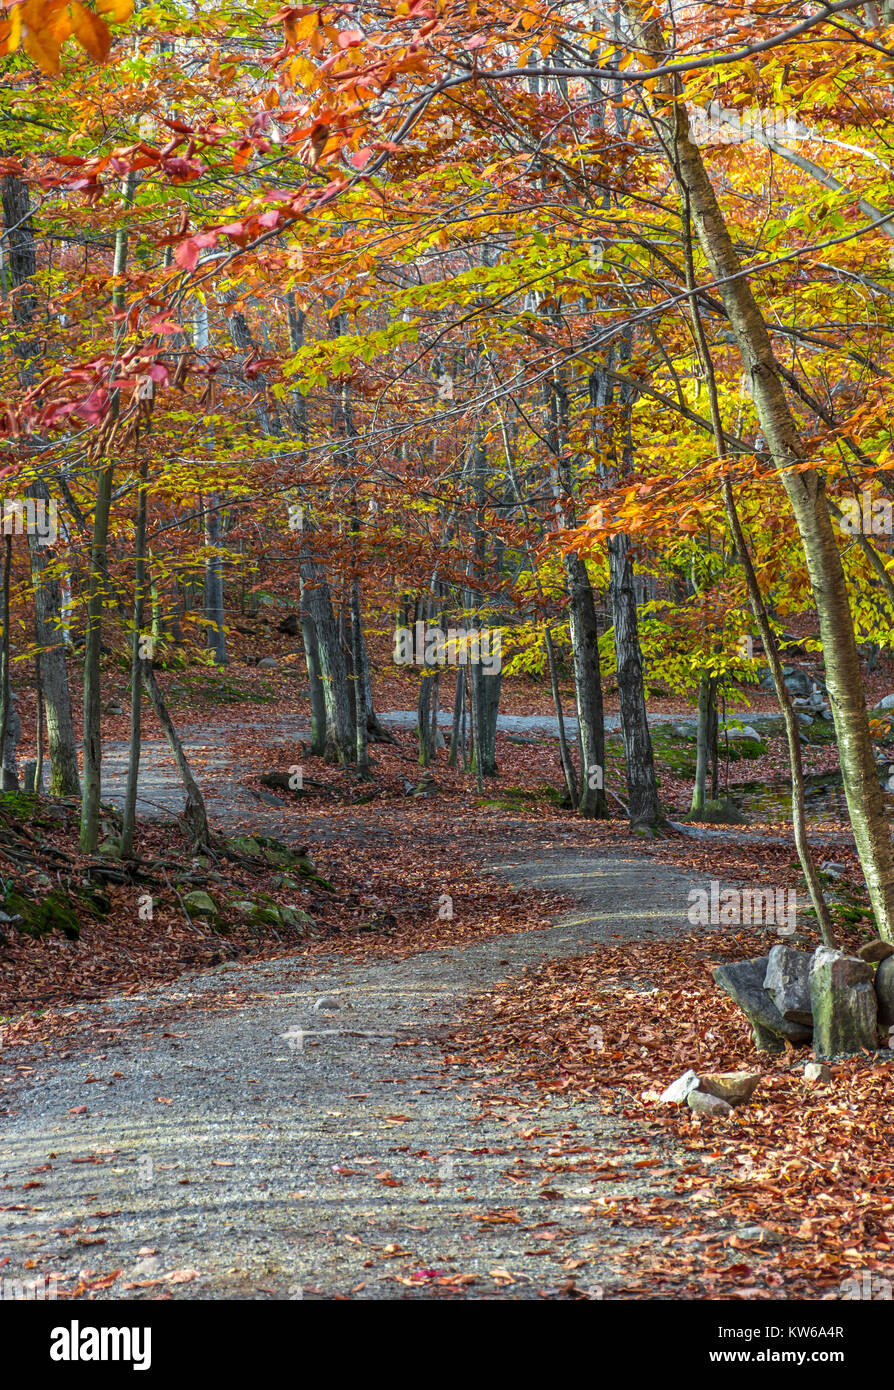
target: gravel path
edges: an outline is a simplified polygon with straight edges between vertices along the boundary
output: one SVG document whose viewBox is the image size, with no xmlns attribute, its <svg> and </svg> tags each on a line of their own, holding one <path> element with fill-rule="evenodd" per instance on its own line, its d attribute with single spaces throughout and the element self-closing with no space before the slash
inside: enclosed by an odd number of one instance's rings
<svg viewBox="0 0 894 1390">
<path fill-rule="evenodd" d="M 71 1010 L 89 1026 L 90 1043 L 46 1044 L 42 1054 L 0 1053 L 0 1258 L 2 1279 L 58 1277 L 60 1290 L 79 1294 L 119 1270 L 100 1298 L 315 1298 L 621 1296 L 648 1258 L 656 1228 L 621 1222 L 613 1207 L 619 1197 L 671 1198 L 679 1156 L 633 1115 L 625 1092 L 613 1104 L 552 1101 L 537 1108 L 508 1101 L 493 1114 L 476 1101 L 482 1076 L 471 1056 L 461 1065 L 444 1065 L 450 1034 L 471 994 L 551 957 L 581 954 L 602 944 L 668 934 L 686 925 L 689 876 L 622 851 L 581 852 L 572 847 L 493 856 L 489 871 L 571 895 L 579 906 L 553 926 L 389 961 L 360 964 L 332 956 L 252 962 L 181 977 L 176 984 Z M 266 828 L 277 814 L 240 785 L 225 733 L 185 732 L 214 820 Z M 149 741 L 143 749 L 142 811 L 168 815 L 180 809 L 183 797 L 164 745 Z M 124 749 L 112 747 L 105 790 L 115 800 L 123 786 Z M 263 744 L 285 732 L 269 720 L 256 731 Z M 659 1161 L 659 1169 L 633 1167 L 642 1158 Z"/>
<path fill-rule="evenodd" d="M 612 1204 L 619 1196 L 668 1194 L 677 1157 L 655 1151 L 655 1135 L 624 1115 L 622 1093 L 612 1114 L 593 1104 L 551 1102 L 542 1109 L 490 1114 L 475 1102 L 476 1066 L 444 1066 L 446 1035 L 470 993 L 552 956 L 582 953 L 598 942 L 673 930 L 684 921 L 689 879 L 674 870 L 617 855 L 579 857 L 562 851 L 520 864 L 494 861 L 494 871 L 577 894 L 581 908 L 553 927 L 394 961 L 360 965 L 332 957 L 311 966 L 300 958 L 245 964 L 181 978 L 176 985 L 79 1009 L 94 1022 L 94 1049 L 58 1055 L 50 1042 L 30 1073 L 5 1075 L 0 1246 L 4 1277 L 64 1276 L 63 1291 L 122 1270 L 103 1297 L 259 1298 L 532 1297 L 618 1297 L 647 1254 L 655 1232 L 613 1223 Z M 663 1177 L 632 1166 L 637 1157 L 657 1157 L 666 1165 Z M 554 1172 L 556 1155 L 568 1154 L 563 1171 Z"/>
</svg>

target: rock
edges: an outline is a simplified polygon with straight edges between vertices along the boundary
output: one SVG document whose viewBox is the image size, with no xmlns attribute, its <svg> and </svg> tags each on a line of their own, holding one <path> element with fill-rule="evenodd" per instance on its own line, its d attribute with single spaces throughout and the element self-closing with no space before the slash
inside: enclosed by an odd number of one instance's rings
<svg viewBox="0 0 894 1390">
<path fill-rule="evenodd" d="M 302 886 L 294 877 L 286 873 L 278 873 L 271 876 L 270 881 L 272 887 L 278 889 L 284 889 L 294 891 L 300 891 Z"/>
<path fill-rule="evenodd" d="M 278 910 L 281 923 L 286 926 L 307 928 L 316 926 L 315 920 L 305 911 L 292 905 L 283 905 Z"/>
<path fill-rule="evenodd" d="M 886 696 L 877 704 L 876 708 L 884 710 L 894 709 L 894 694 Z"/>
<path fill-rule="evenodd" d="M 811 962 L 810 954 L 780 944 L 772 947 L 769 954 L 767 971 L 764 982 L 764 987 L 785 1019 L 790 1022 L 812 1027 L 812 1018 L 808 980 Z"/>
<path fill-rule="evenodd" d="M 161 1268 L 161 1261 L 159 1257 L 155 1256 L 151 1256 L 140 1260 L 135 1264 L 132 1271 L 135 1276 L 148 1275 L 156 1273 Z"/>
<path fill-rule="evenodd" d="M 812 715 L 802 710 L 797 712 L 796 717 L 799 722 L 806 727 L 812 726 L 813 720 Z"/>
<path fill-rule="evenodd" d="M 281 634 L 294 637 L 299 635 L 301 630 L 299 617 L 295 613 L 290 613 L 277 625 L 277 631 Z"/>
<path fill-rule="evenodd" d="M 108 715 L 120 715 L 124 713 L 123 707 L 119 701 L 112 700 L 106 703 L 103 707 L 103 712 Z"/>
<path fill-rule="evenodd" d="M 874 985 L 875 993 L 877 998 L 878 1022 L 883 1029 L 890 1029 L 894 1023 L 894 956 L 889 955 L 879 964 L 875 974 Z"/>
<path fill-rule="evenodd" d="M 783 1051 L 786 1042 L 804 1042 L 810 1040 L 810 1029 L 785 1019 L 764 987 L 769 955 L 720 965 L 713 972 L 714 981 L 737 1003 L 752 1024 L 755 1047 L 763 1051 Z"/>
<path fill-rule="evenodd" d="M 29 794 L 33 794 L 42 792 L 42 785 L 36 785 L 37 760 L 27 760 L 24 765 L 24 791 Z"/>
<path fill-rule="evenodd" d="M 237 914 L 244 917 L 253 915 L 257 908 L 257 904 L 249 900 L 235 900 L 230 905 Z"/>
<path fill-rule="evenodd" d="M 746 739 L 761 743 L 761 735 L 751 726 L 746 725 L 741 728 L 721 728 L 719 734 L 721 737 L 728 733 L 729 741 Z"/>
<path fill-rule="evenodd" d="M 183 896 L 183 905 L 190 916 L 206 917 L 213 920 L 219 916 L 219 909 L 210 895 L 202 890 L 193 890 Z"/>
<path fill-rule="evenodd" d="M 272 793 L 264 790 L 258 791 L 249 788 L 250 796 L 266 805 L 270 805 L 276 807 L 282 807 L 282 803 L 281 799 Z"/>
<path fill-rule="evenodd" d="M 807 698 L 811 693 L 815 683 L 811 677 L 803 670 L 794 666 L 783 667 L 783 681 L 790 694 Z"/>
<path fill-rule="evenodd" d="M 749 824 L 748 818 L 730 801 L 707 799 L 702 811 L 698 813 L 688 813 L 686 820 L 711 824 Z"/>
<path fill-rule="evenodd" d="M 703 1092 L 721 1098 L 733 1107 L 746 1104 L 754 1093 L 761 1079 L 761 1073 L 740 1072 L 713 1073 L 703 1074 L 700 1079 L 700 1088 Z"/>
<path fill-rule="evenodd" d="M 685 1102 L 690 1092 L 698 1088 L 700 1084 L 700 1078 L 694 1070 L 689 1069 L 668 1087 L 659 1097 L 660 1103 L 681 1105 Z"/>
<path fill-rule="evenodd" d="M 9 916 L 7 920 L 14 921 L 19 931 L 34 937 L 42 937 L 55 930 L 61 930 L 68 940 L 77 940 L 80 933 L 80 923 L 69 895 L 53 890 L 38 902 L 31 896 L 26 897 L 13 889 L 7 889 L 4 907 Z"/>
<path fill-rule="evenodd" d="M 832 878 L 840 878 L 846 876 L 847 872 L 846 866 L 834 861 L 824 861 L 820 867 L 820 873 Z"/>
<path fill-rule="evenodd" d="M 877 1045 L 877 1000 L 873 985 L 873 968 L 868 962 L 821 945 L 815 952 L 810 966 L 809 985 L 814 1024 L 814 1049 L 818 1057 L 857 1053 L 864 1049 L 875 1050 Z"/>
<path fill-rule="evenodd" d="M 813 1084 L 827 1084 L 831 1082 L 832 1074 L 828 1065 L 824 1063 L 814 1062 L 806 1065 L 803 1073 L 805 1082 Z"/>
<path fill-rule="evenodd" d="M 718 1096 L 698 1090 L 692 1090 L 687 1097 L 687 1104 L 694 1113 L 717 1117 L 724 1117 L 733 1114 L 733 1107 L 725 1100 Z"/>
<path fill-rule="evenodd" d="M 671 728 L 672 735 L 678 739 L 689 741 L 695 741 L 696 737 L 696 729 L 694 725 L 679 723 L 674 723 Z"/>
<path fill-rule="evenodd" d="M 780 1232 L 761 1226 L 745 1226 L 736 1228 L 735 1235 L 739 1240 L 751 1243 L 770 1245 L 779 1245 L 785 1243 L 785 1238 Z"/>
<path fill-rule="evenodd" d="M 860 947 L 857 952 L 860 959 L 870 963 L 879 963 L 894 955 L 894 945 L 879 939 L 877 939 Z"/>
<path fill-rule="evenodd" d="M 294 850 L 280 841 L 270 836 L 255 835 L 253 836 L 237 836 L 227 841 L 228 845 L 240 854 L 262 859 L 269 865 L 280 868 L 297 870 L 301 874 L 313 878 L 319 883 L 325 882 L 316 875 L 316 868 L 303 849 Z"/>
<path fill-rule="evenodd" d="M 322 996 L 315 1001 L 312 1009 L 316 1012 L 336 1012 L 341 1010 L 341 1005 L 338 1000 L 330 996 Z"/>
<path fill-rule="evenodd" d="M 263 657 L 257 664 L 259 670 L 279 670 L 279 662 L 276 658 L 270 657 Z"/>
</svg>

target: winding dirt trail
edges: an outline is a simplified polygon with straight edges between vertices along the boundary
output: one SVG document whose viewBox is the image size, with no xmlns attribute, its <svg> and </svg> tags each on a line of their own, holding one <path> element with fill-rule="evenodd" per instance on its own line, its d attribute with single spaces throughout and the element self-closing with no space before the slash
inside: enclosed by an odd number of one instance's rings
<svg viewBox="0 0 894 1390">
<path fill-rule="evenodd" d="M 76 1008 L 93 1033 L 91 1047 L 58 1056 L 49 1042 L 30 1076 L 16 1075 L 4 1098 L 0 1256 L 5 1278 L 58 1277 L 60 1293 L 115 1298 L 509 1297 L 621 1297 L 638 1283 L 660 1231 L 617 1218 L 618 1197 L 673 1197 L 673 1177 L 685 1157 L 626 1113 L 623 1091 L 613 1105 L 580 1102 L 510 1103 L 494 1114 L 477 1102 L 483 1076 L 474 1059 L 445 1067 L 448 1038 L 470 996 L 547 958 L 583 954 L 598 943 L 669 934 L 686 922 L 688 876 L 622 850 L 560 849 L 527 855 L 491 853 L 490 871 L 573 895 L 579 906 L 554 925 L 388 961 L 358 962 L 333 955 L 256 961 L 183 976 L 175 984 Z M 215 816 L 243 822 L 252 804 L 212 740 L 204 776 Z M 165 812 L 179 807 L 180 796 L 162 749 L 145 748 L 146 794 Z M 660 1160 L 657 1170 L 633 1166 L 641 1157 Z"/>
</svg>

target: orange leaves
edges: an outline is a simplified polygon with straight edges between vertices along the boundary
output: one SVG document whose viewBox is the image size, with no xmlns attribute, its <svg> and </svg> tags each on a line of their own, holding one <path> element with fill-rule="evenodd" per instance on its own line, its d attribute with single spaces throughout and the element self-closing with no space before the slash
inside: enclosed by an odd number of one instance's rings
<svg viewBox="0 0 894 1390">
<path fill-rule="evenodd" d="M 94 13 L 87 9 L 77 0 L 71 0 L 66 12 L 70 19 L 72 34 L 96 62 L 102 63 L 107 59 L 111 45 L 111 38 L 105 23 Z"/>
<path fill-rule="evenodd" d="M 111 45 L 111 36 L 104 20 L 79 0 L 22 0 L 9 9 L 9 18 L 0 24 L 0 55 L 7 55 L 22 47 L 47 76 L 59 73 L 61 47 L 72 37 L 98 64 L 107 61 Z M 132 13 L 132 0 L 98 0 L 97 8 L 100 13 L 109 14 L 114 22 L 124 22 Z"/>
</svg>

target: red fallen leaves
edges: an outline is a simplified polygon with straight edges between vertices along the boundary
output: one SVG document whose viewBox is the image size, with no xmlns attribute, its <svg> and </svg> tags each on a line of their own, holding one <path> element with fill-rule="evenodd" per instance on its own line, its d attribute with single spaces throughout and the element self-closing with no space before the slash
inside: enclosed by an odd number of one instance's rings
<svg viewBox="0 0 894 1390">
<path fill-rule="evenodd" d="M 634 1287 L 641 1294 L 672 1287 L 698 1297 L 816 1297 L 818 1289 L 834 1288 L 856 1267 L 892 1274 L 894 1234 L 894 1165 L 890 1137 L 894 1122 L 894 1066 L 856 1058 L 837 1066 L 832 1087 L 824 1094 L 809 1090 L 792 1065 L 810 1053 L 789 1051 L 779 1057 L 754 1052 L 747 1023 L 707 974 L 707 959 L 752 954 L 765 949 L 759 933 L 738 932 L 736 936 L 687 936 L 678 940 L 595 948 L 587 957 L 549 962 L 539 971 L 476 999 L 460 1041 L 467 1058 L 474 1057 L 486 1076 L 481 1099 L 512 1081 L 530 1093 L 591 1096 L 654 1093 L 685 1066 L 720 1070 L 744 1067 L 762 1070 L 763 1081 L 751 1104 L 737 1111 L 731 1123 L 694 1122 L 688 1112 L 636 1102 L 624 1111 L 655 1146 L 668 1134 L 698 1161 L 662 1172 L 675 1177 L 679 1202 L 617 1199 L 621 1220 L 674 1225 L 676 1234 L 667 1238 L 669 1262 L 652 1257 Z M 762 1231 L 753 1241 L 740 1231 L 702 1229 L 719 1218 Z M 606 1048 L 594 1052 L 590 1035 L 595 1000 Z M 726 1264 L 722 1250 L 747 1250 L 751 1264 Z M 687 1229 L 701 1255 L 680 1259 Z M 633 988 L 640 978 L 659 986 L 659 993 L 646 995 Z M 714 872 L 724 873 L 716 842 L 712 847 Z M 650 1166 L 659 1161 L 649 1156 L 635 1166 Z"/>
</svg>

